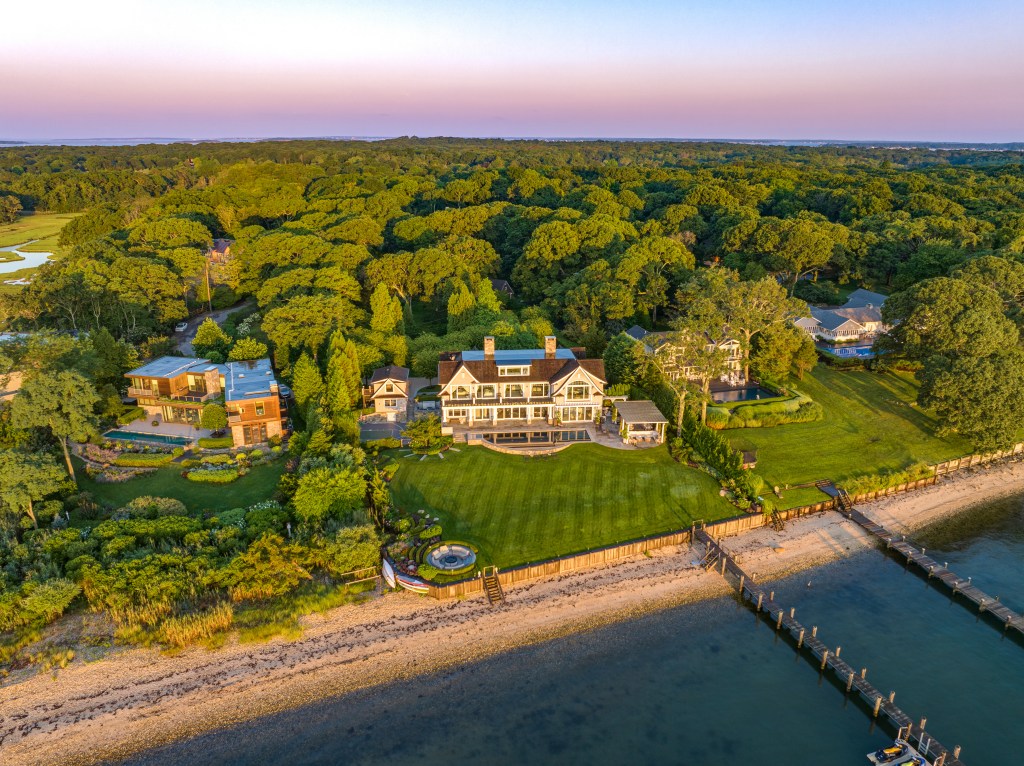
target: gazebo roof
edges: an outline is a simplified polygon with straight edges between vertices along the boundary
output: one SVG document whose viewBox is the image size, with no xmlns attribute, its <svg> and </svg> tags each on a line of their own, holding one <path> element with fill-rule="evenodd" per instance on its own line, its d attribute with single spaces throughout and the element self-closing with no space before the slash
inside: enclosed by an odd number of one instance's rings
<svg viewBox="0 0 1024 766">
<path fill-rule="evenodd" d="M 622 420 L 628 424 L 638 424 L 667 423 L 667 420 L 653 402 L 648 400 L 632 401 L 614 402 L 613 406 Z"/>
</svg>

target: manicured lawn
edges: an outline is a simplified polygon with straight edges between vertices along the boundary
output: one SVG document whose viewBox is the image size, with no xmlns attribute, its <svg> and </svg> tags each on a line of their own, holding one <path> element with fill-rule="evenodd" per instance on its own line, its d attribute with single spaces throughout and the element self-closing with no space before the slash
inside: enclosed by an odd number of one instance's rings
<svg viewBox="0 0 1024 766">
<path fill-rule="evenodd" d="M 66 223 L 80 214 L 74 213 L 31 213 L 21 215 L 14 223 L 0 225 L 0 247 L 18 245 L 33 240 L 40 240 L 27 247 L 22 249 L 27 252 L 60 252 L 57 243 L 57 235 Z"/>
<path fill-rule="evenodd" d="M 284 460 L 265 465 L 254 466 L 247 475 L 229 484 L 219 486 L 194 482 L 181 477 L 179 468 L 161 468 L 151 474 L 122 483 L 97 483 L 87 476 L 81 463 L 76 460 L 76 470 L 80 489 L 91 493 L 98 502 L 117 507 L 123 506 L 136 497 L 145 495 L 175 498 L 183 502 L 190 511 L 197 512 L 208 510 L 214 512 L 252 505 L 273 496 L 278 480 L 284 469 Z"/>
<path fill-rule="evenodd" d="M 676 464 L 664 448 L 627 452 L 596 445 L 574 445 L 552 456 L 530 458 L 497 453 L 481 447 L 459 447 L 460 452 L 447 452 L 444 458 L 397 457 L 400 466 L 392 484 L 396 505 L 405 510 L 423 509 L 441 518 L 445 538 L 467 541 L 479 546 L 481 563 L 504 567 L 545 559 L 689 526 L 693 521 L 717 519 L 737 515 L 739 511 L 719 496 L 717 483 L 708 475 Z"/>
<path fill-rule="evenodd" d="M 904 469 L 917 462 L 935 463 L 968 454 L 972 451 L 969 443 L 959 438 L 941 439 L 935 436 L 936 418 L 912 404 L 918 387 L 910 374 L 835 371 L 820 364 L 811 375 L 795 383 L 796 388 L 810 396 L 825 409 L 825 418 L 817 422 L 756 429 L 733 429 L 726 432 L 735 448 L 758 450 L 757 471 L 772 485 L 798 484 L 823 479 L 830 479 L 839 482 L 852 476 Z M 787 495 L 784 505 L 791 505 Z"/>
</svg>

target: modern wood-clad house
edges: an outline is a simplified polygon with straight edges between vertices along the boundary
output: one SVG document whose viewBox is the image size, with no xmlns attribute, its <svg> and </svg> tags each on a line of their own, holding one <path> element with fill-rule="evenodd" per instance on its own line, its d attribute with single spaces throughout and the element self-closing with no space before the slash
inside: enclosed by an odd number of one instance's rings
<svg viewBox="0 0 1024 766">
<path fill-rule="evenodd" d="M 198 425 L 202 408 L 210 402 L 222 403 L 228 415 L 228 424 L 236 447 L 261 443 L 283 432 L 283 420 L 278 386 L 269 359 L 215 364 L 206 359 L 164 356 L 154 360 L 126 374 L 131 381 L 128 393 L 145 411 L 148 418 L 167 423 Z"/>
</svg>

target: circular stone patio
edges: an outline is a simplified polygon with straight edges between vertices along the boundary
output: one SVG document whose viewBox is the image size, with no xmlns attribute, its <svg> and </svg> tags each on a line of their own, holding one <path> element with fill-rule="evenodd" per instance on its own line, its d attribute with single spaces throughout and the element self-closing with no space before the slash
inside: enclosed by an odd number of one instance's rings
<svg viewBox="0 0 1024 766">
<path fill-rule="evenodd" d="M 476 555 L 472 549 L 465 545 L 454 543 L 443 543 L 428 552 L 426 556 L 427 563 L 443 571 L 449 571 L 460 570 L 471 566 L 475 563 Z"/>
</svg>

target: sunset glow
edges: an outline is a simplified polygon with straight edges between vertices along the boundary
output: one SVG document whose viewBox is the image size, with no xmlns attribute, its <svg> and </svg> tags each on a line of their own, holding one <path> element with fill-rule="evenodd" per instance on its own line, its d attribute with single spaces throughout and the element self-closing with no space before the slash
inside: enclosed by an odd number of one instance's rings
<svg viewBox="0 0 1024 766">
<path fill-rule="evenodd" d="M 22 35 L 4 41 L 0 56 L 8 75 L 0 84 L 0 139 L 136 136 L 215 137 L 242 136 L 400 135 L 902 139 L 1010 142 L 1022 139 L 1024 54 L 1017 40 L 1024 16 L 1020 4 L 988 0 L 971 3 L 909 1 L 900 3 L 700 2 L 575 3 L 567 2 L 348 2 L 303 0 L 291 3 L 221 1 L 213 8 L 196 0 L 169 3 L 104 0 L 95 4 L 47 3 L 45 36 Z M 41 5 L 20 4 L 3 12 L 8 29 L 40 29 Z"/>
</svg>

